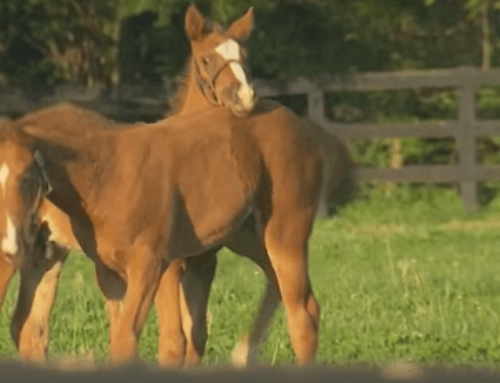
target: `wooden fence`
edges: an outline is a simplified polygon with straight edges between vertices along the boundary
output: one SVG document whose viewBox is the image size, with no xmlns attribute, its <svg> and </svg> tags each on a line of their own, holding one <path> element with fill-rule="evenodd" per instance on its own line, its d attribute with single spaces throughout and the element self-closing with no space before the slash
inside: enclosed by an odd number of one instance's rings
<svg viewBox="0 0 500 383">
<path fill-rule="evenodd" d="M 398 169 L 357 168 L 357 179 L 362 182 L 380 180 L 399 182 L 440 183 L 459 182 L 461 197 L 468 211 L 473 212 L 478 208 L 478 181 L 500 179 L 500 166 L 480 166 L 477 162 L 476 138 L 496 135 L 500 135 L 500 120 L 488 120 L 480 121 L 476 119 L 476 110 L 475 95 L 480 86 L 500 86 L 500 70 L 495 69 L 486 72 L 473 68 L 457 68 L 459 69 L 356 74 L 352 76 L 325 76 L 312 79 L 300 78 L 283 81 L 270 81 L 258 84 L 259 94 L 268 96 L 307 94 L 308 100 L 308 116 L 333 133 L 337 133 L 348 139 L 363 138 L 408 137 L 433 138 L 452 138 L 457 141 L 459 160 L 458 165 L 430 165 L 408 166 Z M 331 122 L 325 117 L 324 92 L 418 89 L 433 89 L 450 88 L 457 92 L 458 102 L 458 120 L 433 122 L 381 124 L 365 123 L 344 124 Z"/>
<path fill-rule="evenodd" d="M 306 95 L 308 102 L 308 116 L 331 132 L 347 139 L 362 138 L 410 137 L 431 138 L 452 138 L 457 141 L 459 158 L 458 165 L 430 165 L 408 166 L 399 169 L 357 168 L 356 178 L 361 182 L 381 180 L 397 182 L 441 183 L 459 183 L 461 196 L 468 211 L 475 211 L 477 207 L 478 181 L 500 179 L 500 166 L 481 166 L 477 163 L 476 138 L 500 134 L 500 120 L 488 120 L 480 121 L 476 119 L 475 94 L 480 86 L 500 86 L 500 70 L 496 69 L 484 72 L 474 68 L 457 68 L 459 69 L 400 72 L 369 73 L 339 76 L 319 76 L 315 78 L 297 78 L 282 80 L 256 80 L 255 85 L 261 98 L 288 95 Z M 422 89 L 454 89 L 458 97 L 458 119 L 450 121 L 384 124 L 362 123 L 345 124 L 331 122 L 325 117 L 324 92 Z M 64 86 L 51 89 L 20 89 L 0 88 L 0 115 L 16 117 L 43 106 L 66 100 L 73 101 L 115 118 L 126 120 L 156 120 L 166 111 L 166 100 L 173 93 L 170 84 L 156 86 L 124 87 L 113 90 L 98 87 L 91 89 Z"/>
</svg>

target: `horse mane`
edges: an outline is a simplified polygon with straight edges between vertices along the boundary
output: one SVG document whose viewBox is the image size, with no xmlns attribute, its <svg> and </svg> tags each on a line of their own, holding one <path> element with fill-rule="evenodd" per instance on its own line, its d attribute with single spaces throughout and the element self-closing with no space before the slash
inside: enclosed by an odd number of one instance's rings
<svg viewBox="0 0 500 383">
<path fill-rule="evenodd" d="M 192 54 L 190 54 L 179 77 L 177 88 L 174 94 L 166 103 L 170 106 L 170 110 L 166 113 L 164 117 L 166 118 L 170 116 L 175 115 L 181 110 L 187 96 L 187 91 L 193 79 L 192 71 L 194 63 Z"/>
</svg>

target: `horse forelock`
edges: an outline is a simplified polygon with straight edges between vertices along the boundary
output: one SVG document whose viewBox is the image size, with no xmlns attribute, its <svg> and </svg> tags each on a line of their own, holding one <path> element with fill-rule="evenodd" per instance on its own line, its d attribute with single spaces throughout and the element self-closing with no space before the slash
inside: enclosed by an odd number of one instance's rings
<svg viewBox="0 0 500 383">
<path fill-rule="evenodd" d="M 224 33 L 224 29 L 221 25 L 217 23 L 211 22 L 209 26 L 210 30 L 210 32 L 215 32 Z"/>
</svg>

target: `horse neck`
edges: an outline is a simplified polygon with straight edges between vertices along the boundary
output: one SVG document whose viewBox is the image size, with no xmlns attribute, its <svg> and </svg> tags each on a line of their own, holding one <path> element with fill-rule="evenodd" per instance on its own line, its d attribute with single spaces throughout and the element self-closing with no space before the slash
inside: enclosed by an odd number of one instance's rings
<svg viewBox="0 0 500 383">
<path fill-rule="evenodd" d="M 216 107 L 211 104 L 203 93 L 196 81 L 195 66 L 194 59 L 191 57 L 189 61 L 187 73 L 183 87 L 185 88 L 179 92 L 183 92 L 178 103 L 174 109 L 173 114 L 179 116 L 190 114 L 210 107 Z"/>
</svg>

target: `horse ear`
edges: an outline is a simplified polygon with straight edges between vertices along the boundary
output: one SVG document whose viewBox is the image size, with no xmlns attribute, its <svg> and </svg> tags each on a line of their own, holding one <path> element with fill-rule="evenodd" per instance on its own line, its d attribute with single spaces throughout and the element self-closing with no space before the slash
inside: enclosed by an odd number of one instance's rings
<svg viewBox="0 0 500 383">
<path fill-rule="evenodd" d="M 254 14 L 253 7 L 250 7 L 246 13 L 239 19 L 235 21 L 231 24 L 227 30 L 227 35 L 232 38 L 238 41 L 242 42 L 246 41 L 249 37 L 253 29 Z"/>
<path fill-rule="evenodd" d="M 206 23 L 205 18 L 199 11 L 196 6 L 192 5 L 188 7 L 185 17 L 185 30 L 190 41 L 196 41 L 200 39 L 204 35 L 206 27 Z"/>
</svg>

